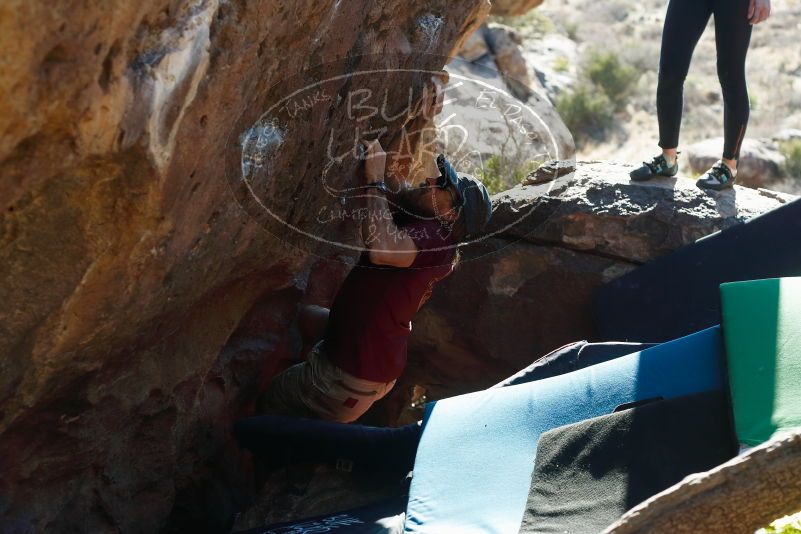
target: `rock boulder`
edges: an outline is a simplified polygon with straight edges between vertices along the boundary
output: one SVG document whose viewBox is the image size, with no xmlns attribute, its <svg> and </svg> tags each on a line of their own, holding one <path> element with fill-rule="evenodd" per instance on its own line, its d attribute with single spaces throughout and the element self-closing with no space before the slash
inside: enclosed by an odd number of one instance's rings
<svg viewBox="0 0 801 534">
<path fill-rule="evenodd" d="M 494 0 L 492 3 L 492 8 L 491 12 L 493 15 L 506 16 L 515 16 L 522 15 L 542 4 L 544 0 Z"/>
<path fill-rule="evenodd" d="M 339 212 L 322 223 L 318 216 L 332 198 L 321 185 L 331 131 L 346 145 L 355 130 L 346 98 L 352 88 L 389 96 L 386 118 L 372 119 L 372 127 L 398 128 L 391 116 L 406 104 L 397 77 L 376 76 L 347 81 L 315 99 L 296 100 L 290 111 L 307 116 L 290 130 L 262 120 L 262 113 L 281 96 L 282 82 L 311 83 L 318 74 L 347 75 L 371 67 L 438 70 L 489 12 L 488 0 L 452 4 L 441 1 L 384 2 L 164 0 L 47 3 L 27 0 L 11 0 L 3 4 L 0 31 L 0 225 L 0 517 L 0 532 L 97 532 L 216 531 L 248 484 L 237 478 L 235 458 L 226 450 L 231 420 L 246 414 L 260 384 L 293 355 L 292 318 L 316 256 L 352 255 L 358 226 Z M 284 220 L 259 219 L 240 196 L 245 186 L 258 188 Z M 357 165 L 355 161 L 328 176 L 325 186 L 337 192 L 351 184 Z M 299 237 L 292 227 L 336 237 L 342 247 Z M 269 170 L 270 181 L 248 182 L 255 167 Z M 424 81 L 411 84 L 418 100 Z M 257 149 L 241 158 L 243 146 Z"/>
</svg>

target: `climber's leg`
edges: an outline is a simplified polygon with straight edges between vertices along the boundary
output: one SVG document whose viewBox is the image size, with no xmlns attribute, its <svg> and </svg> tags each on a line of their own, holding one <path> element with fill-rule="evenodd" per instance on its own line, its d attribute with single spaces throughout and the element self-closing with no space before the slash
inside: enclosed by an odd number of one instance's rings
<svg viewBox="0 0 801 534">
<path fill-rule="evenodd" d="M 324 346 L 321 342 L 309 354 L 309 361 L 312 371 L 312 381 L 313 387 L 309 388 L 310 394 L 306 399 L 308 405 L 317 413 L 319 418 L 347 423 L 355 421 L 369 409 L 373 403 L 382 398 L 390 391 L 395 384 L 395 380 L 385 383 L 357 378 L 334 365 L 325 354 Z"/>
<path fill-rule="evenodd" d="M 274 376 L 267 388 L 257 402 L 257 410 L 259 414 L 280 415 L 309 418 L 317 418 L 317 414 L 305 403 L 303 397 L 310 381 L 311 370 L 308 360 L 294 365 Z"/>
<path fill-rule="evenodd" d="M 659 126 L 659 146 L 664 149 L 675 149 L 678 145 L 683 103 L 683 87 L 694 49 L 707 24 L 712 12 L 710 0 L 669 0 L 662 36 L 657 93 L 657 111 Z"/>
<path fill-rule="evenodd" d="M 748 21 L 749 0 L 713 0 L 717 54 L 717 68 L 724 101 L 724 143 L 722 159 L 732 171 L 736 171 L 736 164 L 749 118 L 750 110 L 749 99 L 746 82 L 745 63 L 753 26 Z"/>
<path fill-rule="evenodd" d="M 285 415 L 322 419 L 348 423 L 357 419 L 368 410 L 373 403 L 386 395 L 396 382 L 381 383 L 357 378 L 342 370 L 331 362 L 325 354 L 323 342 L 319 342 L 310 351 L 307 360 L 288 369 L 274 377 L 258 404 L 259 411 L 266 414 Z"/>
</svg>

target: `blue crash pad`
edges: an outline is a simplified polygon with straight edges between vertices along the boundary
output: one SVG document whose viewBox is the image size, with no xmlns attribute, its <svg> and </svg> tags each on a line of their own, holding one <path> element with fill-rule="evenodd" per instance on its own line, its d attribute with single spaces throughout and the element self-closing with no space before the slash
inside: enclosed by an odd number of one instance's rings
<svg viewBox="0 0 801 534">
<path fill-rule="evenodd" d="M 648 343 L 608 342 L 600 343 L 589 343 L 585 341 L 578 341 L 559 348 L 539 358 L 533 363 L 512 376 L 491 387 L 505 387 L 553 377 L 646 349 L 655 345 Z"/>
<path fill-rule="evenodd" d="M 602 340 L 628 340 L 660 342 L 679 337 L 720 323 L 720 305 L 719 286 L 726 282 L 793 276 L 801 276 L 801 198 L 738 225 L 707 237 L 648 263 L 602 286 L 596 294 L 595 313 Z"/>
<path fill-rule="evenodd" d="M 724 388 L 723 346 L 720 328 L 716 326 L 693 335 L 563 375 L 524 384 L 490 389 L 430 403 L 426 407 L 422 434 L 416 457 L 407 513 L 406 532 L 439 534 L 445 532 L 516 533 L 521 522 L 530 486 L 539 436 L 545 431 L 613 412 L 617 407 L 648 399 L 670 398 Z"/>
</svg>

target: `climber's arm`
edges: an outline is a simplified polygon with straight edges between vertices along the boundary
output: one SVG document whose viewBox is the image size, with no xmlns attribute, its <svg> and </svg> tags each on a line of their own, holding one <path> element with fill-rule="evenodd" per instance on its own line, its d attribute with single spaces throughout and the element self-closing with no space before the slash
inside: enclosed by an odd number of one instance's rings
<svg viewBox="0 0 801 534">
<path fill-rule="evenodd" d="M 379 265 L 389 265 L 399 267 L 407 267 L 412 264 L 417 254 L 418 250 L 414 242 L 406 232 L 398 228 L 392 217 L 387 199 L 384 193 L 375 188 L 367 188 L 365 192 L 367 215 L 363 220 L 361 229 L 363 241 L 369 252 L 369 258 L 372 263 Z M 366 147 L 365 172 L 365 185 L 385 179 L 386 156 L 378 140 L 369 142 L 364 142 Z"/>
<path fill-rule="evenodd" d="M 415 120 L 409 120 L 401 129 L 395 137 L 389 144 L 386 150 L 387 163 L 383 179 L 387 185 L 389 192 L 390 199 L 396 194 L 413 186 L 409 177 L 412 163 L 413 163 L 413 145 L 415 141 L 413 131 Z"/>
<path fill-rule="evenodd" d="M 447 82 L 448 73 L 443 70 L 441 74 L 432 75 L 430 84 L 424 89 L 421 101 L 411 113 L 397 134 L 387 146 L 387 164 L 384 179 L 390 192 L 390 196 L 402 190 L 413 186 L 409 176 L 415 155 L 419 156 L 420 147 L 418 145 L 422 131 L 433 126 L 433 117 L 442 111 L 444 99 L 443 84 Z"/>
<path fill-rule="evenodd" d="M 406 232 L 396 226 L 390 214 L 387 200 L 383 193 L 375 189 L 370 189 L 367 194 L 368 216 L 362 223 L 362 234 L 365 245 L 369 250 L 369 256 L 371 263 L 378 265 L 389 265 L 399 267 L 408 267 L 413 263 L 418 250 L 413 241 Z"/>
</svg>

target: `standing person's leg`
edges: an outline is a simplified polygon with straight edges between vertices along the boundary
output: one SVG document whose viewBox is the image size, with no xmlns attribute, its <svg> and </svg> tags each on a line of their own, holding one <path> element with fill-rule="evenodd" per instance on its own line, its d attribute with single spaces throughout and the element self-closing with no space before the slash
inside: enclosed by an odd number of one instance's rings
<svg viewBox="0 0 801 534">
<path fill-rule="evenodd" d="M 678 172 L 677 151 L 683 107 L 683 88 L 695 47 L 706 27 L 712 12 L 711 0 L 669 0 L 662 36 L 656 100 L 659 131 L 659 145 L 663 152 L 649 161 L 644 161 L 642 166 L 629 172 L 632 181 L 646 181 L 658 176 L 674 177 Z"/>
<path fill-rule="evenodd" d="M 667 155 L 675 157 L 675 151 L 678 145 L 680 127 L 682 116 L 684 82 L 688 72 L 694 49 L 704 30 L 712 13 L 711 0 L 669 0 L 662 36 L 657 93 L 657 111 L 659 126 L 659 145 Z"/>
<path fill-rule="evenodd" d="M 750 112 L 750 108 L 745 75 L 745 60 L 750 41 L 752 27 L 748 19 L 749 0 L 713 0 L 714 8 L 718 75 L 721 85 L 724 103 L 724 144 L 722 158 L 698 179 L 697 186 L 706 189 L 721 190 L 733 187 L 736 177 L 736 167 Z"/>
<path fill-rule="evenodd" d="M 748 21 L 749 0 L 714 0 L 714 11 L 717 57 L 717 68 L 724 101 L 724 139 L 723 160 L 735 171 L 750 112 L 750 105 L 746 81 L 745 64 L 753 26 Z"/>
</svg>

